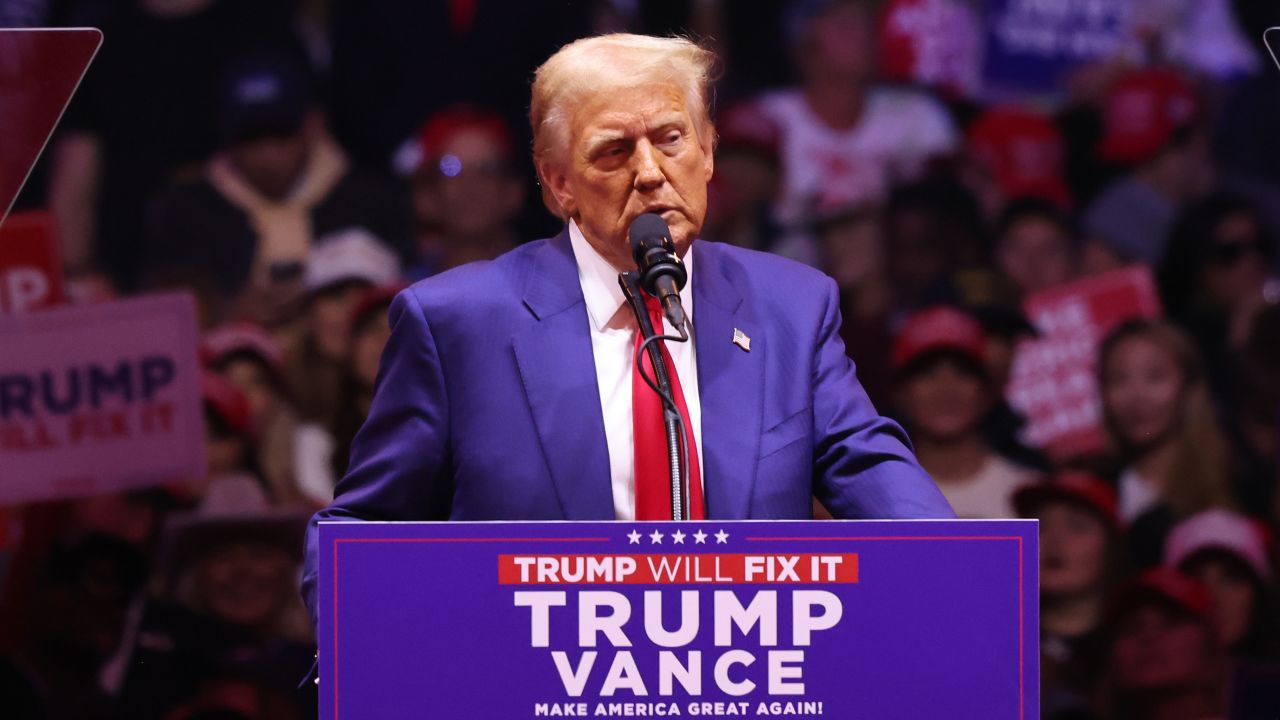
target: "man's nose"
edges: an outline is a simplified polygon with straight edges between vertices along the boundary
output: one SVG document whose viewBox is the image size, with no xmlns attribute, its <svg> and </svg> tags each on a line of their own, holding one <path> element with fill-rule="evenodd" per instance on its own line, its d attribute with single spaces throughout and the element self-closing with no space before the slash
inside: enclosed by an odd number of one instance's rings
<svg viewBox="0 0 1280 720">
<path fill-rule="evenodd" d="M 661 186 L 665 181 L 665 174 L 660 164 L 661 158 L 659 154 L 659 150 L 645 139 L 637 147 L 634 185 L 635 189 L 642 191 L 651 191 Z"/>
</svg>

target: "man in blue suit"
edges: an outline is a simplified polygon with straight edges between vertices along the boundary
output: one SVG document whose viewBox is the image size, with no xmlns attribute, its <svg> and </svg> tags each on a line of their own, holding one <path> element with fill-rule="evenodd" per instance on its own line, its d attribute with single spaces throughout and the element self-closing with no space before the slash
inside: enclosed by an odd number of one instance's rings
<svg viewBox="0 0 1280 720">
<path fill-rule="evenodd" d="M 809 518 L 814 495 L 838 518 L 950 518 L 954 514 L 914 457 L 902 429 L 878 415 L 859 384 L 839 336 L 840 320 L 835 282 L 813 269 L 778 257 L 695 239 L 704 221 L 715 134 L 707 114 L 713 55 L 684 40 L 614 34 L 577 41 L 556 52 L 537 72 L 531 109 L 535 160 L 548 206 L 568 224 L 556 238 L 529 243 L 491 262 L 467 265 L 402 291 L 390 308 L 391 338 L 384 352 L 371 414 L 352 446 L 350 466 L 330 507 L 316 514 L 308 533 L 304 590 L 314 614 L 318 520 L 598 520 L 654 517 L 637 509 L 647 486 L 640 450 L 650 431 L 634 421 L 650 390 L 634 379 L 634 322 L 617 283 L 617 272 L 633 268 L 627 234 L 631 221 L 643 213 L 660 213 L 691 276 L 680 296 L 693 324 L 693 342 L 667 344 L 682 417 L 691 433 L 692 494 L 699 494 L 706 518 Z"/>
</svg>

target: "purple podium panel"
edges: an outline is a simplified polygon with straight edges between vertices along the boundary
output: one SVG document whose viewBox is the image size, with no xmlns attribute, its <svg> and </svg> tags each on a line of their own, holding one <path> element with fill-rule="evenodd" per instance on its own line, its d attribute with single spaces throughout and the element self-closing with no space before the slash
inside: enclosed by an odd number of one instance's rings
<svg viewBox="0 0 1280 720">
<path fill-rule="evenodd" d="M 1038 717 L 1037 524 L 1011 521 L 758 521 L 667 523 L 320 523 L 320 693 L 323 718 L 334 720 L 452 718 L 470 720 L 531 720 L 544 717 L 785 717 L 866 720 L 1027 720 Z"/>
</svg>

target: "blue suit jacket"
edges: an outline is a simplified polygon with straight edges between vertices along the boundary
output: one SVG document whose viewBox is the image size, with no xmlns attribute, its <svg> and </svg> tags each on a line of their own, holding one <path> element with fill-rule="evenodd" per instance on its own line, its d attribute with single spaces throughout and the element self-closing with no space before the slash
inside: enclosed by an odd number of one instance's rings
<svg viewBox="0 0 1280 720">
<path fill-rule="evenodd" d="M 314 616 L 318 520 L 614 520 L 610 470 L 586 308 L 567 231 L 555 238 L 529 243 L 493 261 L 468 265 L 421 282 L 398 294 L 390 309 L 391 337 L 384 351 L 371 414 L 352 445 L 350 466 L 330 506 L 316 514 L 308 530 L 303 589 Z M 809 518 L 814 494 L 839 518 L 954 518 L 945 499 L 914 458 L 902 428 L 876 413 L 856 377 L 839 335 L 840 321 L 835 282 L 809 267 L 775 256 L 699 240 L 693 278 L 695 335 L 701 410 L 704 491 L 708 518 Z M 732 343 L 735 328 L 751 337 L 749 353 Z"/>
</svg>

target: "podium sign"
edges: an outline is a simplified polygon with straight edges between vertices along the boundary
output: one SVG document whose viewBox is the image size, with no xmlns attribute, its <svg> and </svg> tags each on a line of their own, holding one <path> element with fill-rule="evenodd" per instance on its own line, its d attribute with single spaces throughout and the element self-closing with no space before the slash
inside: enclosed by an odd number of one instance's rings
<svg viewBox="0 0 1280 720">
<path fill-rule="evenodd" d="M 447 718 L 521 720 L 545 717 L 753 717 L 1028 720 L 1038 716 L 1037 528 L 1034 521 L 713 521 L 683 523 L 321 523 L 319 595 L 321 717 L 333 720 Z"/>
</svg>

